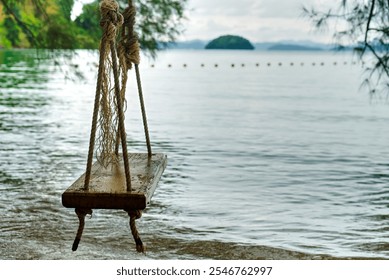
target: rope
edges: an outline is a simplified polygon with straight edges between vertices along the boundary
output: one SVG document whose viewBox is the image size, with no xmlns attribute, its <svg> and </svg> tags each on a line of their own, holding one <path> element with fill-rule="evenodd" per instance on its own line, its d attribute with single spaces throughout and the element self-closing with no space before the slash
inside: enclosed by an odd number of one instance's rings
<svg viewBox="0 0 389 280">
<path fill-rule="evenodd" d="M 100 25 L 103 30 L 103 34 L 100 44 L 100 50 L 99 67 L 93 115 L 90 141 L 86 173 L 85 178 L 84 189 L 88 190 L 91 173 L 92 161 L 97 128 L 99 128 L 98 145 L 99 156 L 98 159 L 101 165 L 107 168 L 109 164 L 118 163 L 118 154 L 120 142 L 121 142 L 123 155 L 124 167 L 128 192 L 131 192 L 131 179 L 126 140 L 126 135 L 124 123 L 124 112 L 126 85 L 128 76 L 127 71 L 135 65 L 140 100 L 149 156 L 151 156 L 151 150 L 149 138 L 138 65 L 140 61 L 139 51 L 140 49 L 137 36 L 134 31 L 135 17 L 136 12 L 131 0 L 129 2 L 129 6 L 124 12 L 124 17 L 118 12 L 119 6 L 115 0 L 103 0 L 100 5 L 101 17 Z M 141 218 L 141 210 L 128 210 L 130 228 L 136 244 L 136 250 L 143 253 L 145 249 L 137 230 L 135 220 Z M 76 251 L 80 241 L 84 227 L 86 214 L 92 214 L 92 209 L 75 209 L 79 220 L 79 228 L 71 250 Z M 115 46 L 115 42 L 117 31 L 120 26 L 122 26 L 121 38 L 117 47 Z M 115 81 L 113 87 L 111 84 L 111 75 Z M 121 75 L 121 88 L 119 80 Z"/>
<path fill-rule="evenodd" d="M 130 0 L 129 6 L 124 10 L 123 15 L 124 20 L 123 22 L 121 36 L 117 49 L 119 61 L 119 66 L 122 77 L 121 82 L 121 94 L 122 100 L 124 100 L 126 90 L 126 86 L 128 78 L 128 70 L 132 69 L 132 64 L 139 64 L 140 58 L 139 51 L 140 53 L 140 48 L 136 33 L 135 33 L 133 28 L 135 23 L 135 19 L 136 11 Z"/>
<path fill-rule="evenodd" d="M 132 65 L 135 65 L 137 83 L 142 115 L 143 122 L 146 141 L 149 158 L 152 154 L 149 133 L 148 129 L 146 113 L 143 96 L 140 75 L 138 66 L 140 62 L 140 46 L 138 40 L 138 36 L 134 30 L 135 22 L 136 10 L 132 0 L 129 0 L 128 7 L 123 11 L 124 22 L 122 28 L 121 36 L 121 40 L 119 41 L 118 50 L 120 65 L 122 72 L 122 97 L 126 89 L 127 78 L 127 73 L 129 69 L 132 69 Z"/>
<path fill-rule="evenodd" d="M 100 44 L 100 49 L 99 66 L 94 107 L 92 122 L 88 156 L 84 187 L 85 191 L 89 189 L 89 183 L 90 179 L 93 156 L 99 111 L 99 107 L 101 106 L 101 113 L 99 121 L 100 134 L 99 135 L 99 145 L 100 157 L 98 157 L 99 162 L 105 167 L 112 162 L 117 162 L 117 157 L 115 157 L 114 149 L 115 143 L 112 139 L 113 132 L 117 126 L 116 124 L 111 125 L 112 122 L 116 123 L 116 118 L 112 116 L 113 112 L 110 105 L 115 101 L 111 94 L 110 75 L 112 64 L 109 58 L 109 52 L 110 42 L 115 41 L 117 30 L 123 23 L 123 16 L 118 12 L 119 6 L 117 2 L 113 0 L 103 0 L 100 5 L 101 18 L 100 25 L 103 30 L 103 35 Z"/>
<path fill-rule="evenodd" d="M 140 60 L 139 52 L 140 48 L 136 35 L 134 32 L 133 27 L 135 23 L 135 16 L 136 12 L 135 8 L 130 0 L 129 6 L 124 10 L 123 15 L 124 21 L 122 27 L 121 38 L 118 44 L 117 50 L 119 61 L 119 68 L 122 76 L 121 83 L 121 97 L 124 102 L 123 106 L 126 108 L 127 107 L 125 99 L 126 86 L 128 78 L 128 70 L 132 68 L 132 64 L 137 64 Z M 120 131 L 118 130 L 116 137 L 116 144 L 115 153 L 118 154 L 120 140 Z"/>
<path fill-rule="evenodd" d="M 78 217 L 79 221 L 79 226 L 74 242 L 73 241 L 72 251 L 76 251 L 77 249 L 82 236 L 83 231 L 85 224 L 85 217 L 87 214 L 92 215 L 92 210 L 90 209 L 76 208 L 75 211 Z"/>
<path fill-rule="evenodd" d="M 139 63 L 140 59 L 139 52 L 140 47 L 135 33 L 134 32 L 133 27 L 135 23 L 135 16 L 136 12 L 135 8 L 130 0 L 129 6 L 124 10 L 123 15 L 124 20 L 121 33 L 121 38 L 118 44 L 117 50 L 119 61 L 119 68 L 122 76 L 121 83 L 121 93 L 120 93 L 122 100 L 125 100 L 125 96 L 126 88 L 128 77 L 128 70 L 132 68 L 132 64 Z M 115 150 L 116 154 L 118 154 L 120 138 L 120 129 L 119 129 L 116 137 L 116 146 Z"/>
<path fill-rule="evenodd" d="M 135 220 L 140 218 L 142 215 L 142 214 L 141 210 L 128 210 L 127 212 L 130 217 L 130 221 L 129 223 L 132 234 L 136 244 L 136 248 L 137 252 L 142 253 L 146 252 L 145 251 L 145 248 L 137 230 Z"/>
<path fill-rule="evenodd" d="M 118 112 L 119 124 L 119 128 L 122 146 L 124 166 L 125 175 L 126 177 L 127 191 L 131 192 L 131 179 L 129 167 L 128 154 L 126 140 L 126 136 L 124 122 L 124 117 L 122 99 L 120 91 L 119 80 L 119 76 L 116 57 L 116 50 L 114 41 L 110 41 L 110 46 L 112 57 L 113 66 L 113 70 L 115 85 L 115 90 Z"/>
<path fill-rule="evenodd" d="M 141 100 L 142 113 L 145 129 L 146 139 L 149 139 L 147 127 L 147 122 L 144 107 L 140 81 L 139 70 L 138 66 L 140 62 L 140 47 L 137 34 L 134 30 L 135 22 L 136 10 L 131 0 L 129 0 L 129 5 L 123 12 L 124 22 L 122 26 L 121 38 L 118 44 L 118 53 L 120 68 L 122 76 L 122 81 L 121 79 L 122 86 L 120 95 L 122 99 L 124 99 L 128 77 L 128 70 L 132 69 L 132 65 L 134 64 L 137 75 L 138 88 Z M 136 245 L 137 252 L 143 253 L 146 251 L 137 229 L 135 220 L 140 218 L 142 214 L 141 210 L 127 210 L 128 214 L 130 217 L 129 225 Z M 147 140 L 148 146 L 149 156 L 151 156 L 151 150 L 149 140 Z M 120 130 L 120 136 L 123 137 L 121 129 Z M 118 151 L 118 145 L 115 150 Z"/>
<path fill-rule="evenodd" d="M 149 158 L 150 157 L 152 156 L 152 152 L 151 147 L 149 134 L 147 122 L 146 111 L 145 107 L 144 102 L 141 84 L 140 74 L 138 64 L 135 64 L 135 68 L 137 81 L 138 87 L 139 98 L 140 102 L 142 115 L 144 128 L 145 135 L 148 153 Z"/>
<path fill-rule="evenodd" d="M 136 11 L 135 7 L 131 0 L 130 0 L 127 8 L 123 12 L 124 22 L 122 26 L 121 38 L 119 42 L 118 49 L 119 58 L 121 66 L 126 73 L 129 69 L 132 69 L 132 64 L 140 64 L 140 46 L 138 40 L 138 36 L 134 30 Z M 122 86 L 125 86 L 125 83 L 122 83 Z"/>
<path fill-rule="evenodd" d="M 120 112 L 114 108 L 123 109 L 119 104 L 121 100 L 118 102 L 116 95 L 116 91 L 120 88 L 118 78 L 116 58 L 115 41 L 117 35 L 117 31 L 123 23 L 123 16 L 118 12 L 119 6 L 117 2 L 113 0 L 106 0 L 101 3 L 100 9 L 102 18 L 100 24 L 104 31 L 102 39 L 102 43 L 110 46 L 105 48 L 104 58 L 106 66 L 103 73 L 103 80 L 100 88 L 102 95 L 100 102 L 101 114 L 99 121 L 100 132 L 98 141 L 99 145 L 98 150 L 99 154 L 98 161 L 106 168 L 109 164 L 118 163 L 118 157 L 115 149 L 116 145 L 115 135 L 117 134 L 118 120 L 120 123 Z M 114 77 L 114 86 L 111 85 L 111 77 L 112 73 Z M 111 50 L 111 61 L 109 55 Z"/>
</svg>

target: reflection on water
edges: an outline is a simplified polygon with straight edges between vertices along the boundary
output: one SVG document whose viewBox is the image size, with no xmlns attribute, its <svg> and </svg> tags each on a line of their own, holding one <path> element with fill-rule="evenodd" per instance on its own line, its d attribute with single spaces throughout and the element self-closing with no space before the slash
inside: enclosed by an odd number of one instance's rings
<svg viewBox="0 0 389 280">
<path fill-rule="evenodd" d="M 61 194 L 85 169 L 95 85 L 97 55 L 80 51 L 71 63 L 86 75 L 86 80 L 68 82 L 65 78 L 66 68 L 56 72 L 48 59 L 36 60 L 34 51 L 0 51 L 0 210 L 2 223 L 0 229 L 0 259 L 98 259 L 157 258 L 274 259 L 347 258 L 389 258 L 389 252 L 389 184 L 389 148 L 387 144 L 389 112 L 387 105 L 369 102 L 368 95 L 358 90 L 362 69 L 357 65 L 332 62 L 351 59 L 343 56 L 328 54 L 245 52 L 201 52 L 179 51 L 162 53 L 152 68 L 145 58 L 141 69 L 153 150 L 168 154 L 168 166 L 150 205 L 139 223 L 140 232 L 148 248 L 148 255 L 136 255 L 128 226 L 128 215 L 123 211 L 95 210 L 92 218 L 88 220 L 78 252 L 70 252 L 78 221 L 73 210 L 61 207 Z M 126 122 L 130 151 L 146 151 L 135 84 L 132 79 L 128 86 Z M 323 67 L 312 66 L 312 62 L 326 61 Z M 231 63 L 246 66 L 231 68 Z M 218 68 L 207 66 L 218 63 Z"/>
</svg>

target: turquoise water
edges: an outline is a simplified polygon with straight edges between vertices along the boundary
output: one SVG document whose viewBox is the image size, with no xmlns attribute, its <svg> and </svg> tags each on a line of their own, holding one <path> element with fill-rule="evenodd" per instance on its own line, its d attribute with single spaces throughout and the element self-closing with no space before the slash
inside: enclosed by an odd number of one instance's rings
<svg viewBox="0 0 389 280">
<path fill-rule="evenodd" d="M 79 51 L 69 66 L 55 66 L 52 59 L 36 60 L 36 54 L 25 51 L 0 51 L 0 236 L 0 259 L 140 259 L 261 258 L 283 259 L 318 258 L 389 258 L 389 145 L 389 108 L 384 99 L 371 98 L 365 89 L 359 89 L 365 73 L 351 55 L 320 52 L 172 51 L 161 53 L 156 61 L 143 60 L 140 67 L 153 150 L 168 154 L 168 166 L 149 207 L 138 224 L 142 239 L 147 244 L 148 252 L 145 256 L 137 254 L 129 231 L 127 214 L 123 211 L 95 210 L 91 219 L 87 219 L 83 237 L 77 252 L 71 252 L 71 246 L 79 222 L 73 210 L 61 206 L 61 193 L 85 171 L 97 68 L 97 54 Z M 146 151 L 133 72 L 128 86 L 126 122 L 129 151 Z M 85 80 L 71 80 L 74 69 L 84 74 Z"/>
</svg>

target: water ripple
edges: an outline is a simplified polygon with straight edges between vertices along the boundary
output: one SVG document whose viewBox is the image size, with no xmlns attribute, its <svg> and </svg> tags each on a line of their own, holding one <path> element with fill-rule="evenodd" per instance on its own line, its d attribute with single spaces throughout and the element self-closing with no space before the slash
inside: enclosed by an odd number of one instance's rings
<svg viewBox="0 0 389 280">
<path fill-rule="evenodd" d="M 6 259 L 139 258 L 325 258 L 346 257 L 365 258 L 389 258 L 388 241 L 389 170 L 387 141 L 389 133 L 387 108 L 379 104 L 371 105 L 357 90 L 359 68 L 318 68 L 314 71 L 301 67 L 290 70 L 280 67 L 237 70 L 224 67 L 217 69 L 177 69 L 145 68 L 142 74 L 153 150 L 168 154 L 168 166 L 148 208 L 139 223 L 142 234 L 150 245 L 150 256 L 133 255 L 127 215 L 124 211 L 95 210 L 92 219 L 88 219 L 80 250 L 76 255 L 69 252 L 78 222 L 73 209 L 62 208 L 61 193 L 85 171 L 96 76 L 91 70 L 86 71 L 87 81 L 64 83 L 62 74 L 54 71 L 48 60 L 39 63 L 26 59 L 22 52 L 0 52 L 0 156 L 0 205 L 2 226 L 0 230 L 4 243 L 0 243 L 0 255 Z M 128 86 L 126 124 L 129 150 L 146 152 L 142 125 L 135 85 L 131 82 Z M 199 53 L 163 53 L 159 59 L 161 63 L 169 59 L 198 61 Z M 238 53 L 218 54 L 214 57 L 201 53 L 206 63 L 216 59 L 230 59 Z M 79 67 L 89 67 L 98 60 L 96 54 L 80 53 L 87 62 Z M 244 56 L 248 61 L 264 59 L 263 53 L 253 52 Z M 267 54 L 273 62 L 282 58 L 282 54 Z M 311 55 L 301 55 L 301 60 L 310 61 Z M 322 59 L 333 59 L 327 54 L 322 54 Z M 345 83 L 338 84 L 339 76 Z"/>
</svg>

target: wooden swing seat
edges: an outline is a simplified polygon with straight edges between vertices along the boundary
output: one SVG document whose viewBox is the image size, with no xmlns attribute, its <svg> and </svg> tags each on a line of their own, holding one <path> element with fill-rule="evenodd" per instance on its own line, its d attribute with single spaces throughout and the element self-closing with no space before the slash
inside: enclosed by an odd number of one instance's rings
<svg viewBox="0 0 389 280">
<path fill-rule="evenodd" d="M 85 173 L 72 184 L 62 195 L 62 203 L 64 207 L 71 208 L 100 209 L 120 209 L 129 210 L 136 209 L 143 210 L 148 205 L 167 164 L 167 156 L 161 153 L 153 154 L 149 157 L 148 153 L 129 153 L 128 155 L 131 174 L 131 191 L 127 191 L 126 180 L 124 170 L 123 157 L 119 156 L 119 164 L 112 164 L 105 169 L 97 160 L 92 166 L 90 182 L 88 190 L 84 190 Z"/>
</svg>

